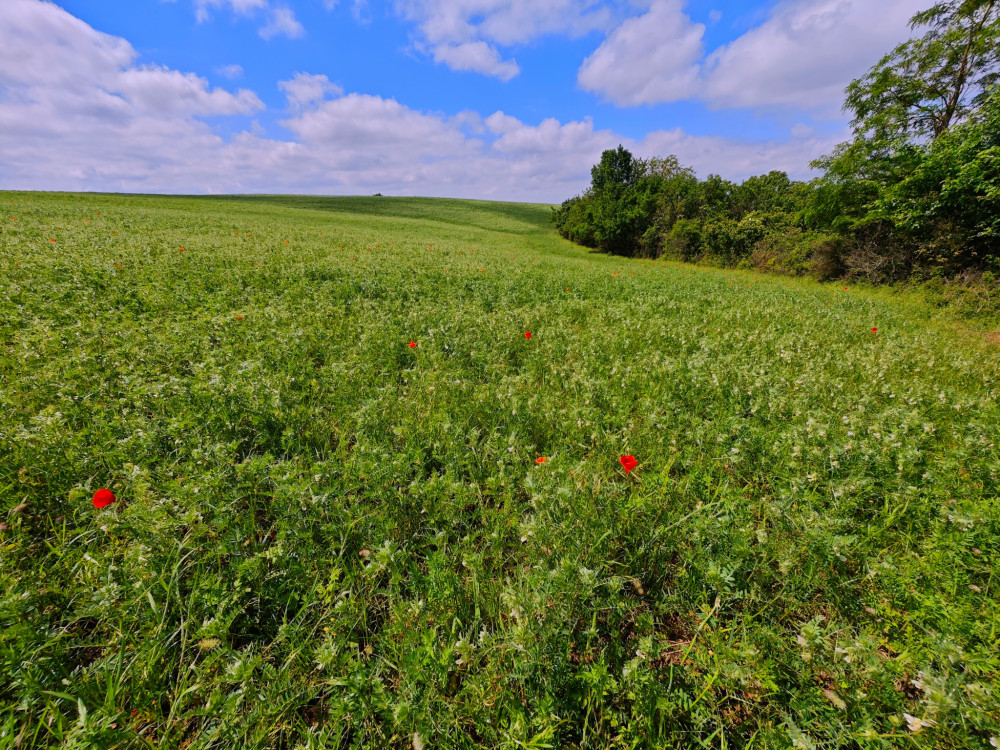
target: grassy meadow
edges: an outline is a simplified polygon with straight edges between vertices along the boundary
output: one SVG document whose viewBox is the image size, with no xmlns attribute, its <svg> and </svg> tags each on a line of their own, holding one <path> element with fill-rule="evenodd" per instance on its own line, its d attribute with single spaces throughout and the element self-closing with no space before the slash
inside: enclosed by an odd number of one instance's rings
<svg viewBox="0 0 1000 750">
<path fill-rule="evenodd" d="M 0 193 L 0 748 L 710 748 L 987 748 L 1000 746 L 1000 407 L 1000 346 L 913 298 L 809 281 L 590 254 L 555 235 L 547 206 L 393 198 L 218 198 Z M 90 497 L 106 486 L 118 501 L 98 511 Z M 618 460 L 628 453 L 640 464 L 626 475 Z"/>
</svg>

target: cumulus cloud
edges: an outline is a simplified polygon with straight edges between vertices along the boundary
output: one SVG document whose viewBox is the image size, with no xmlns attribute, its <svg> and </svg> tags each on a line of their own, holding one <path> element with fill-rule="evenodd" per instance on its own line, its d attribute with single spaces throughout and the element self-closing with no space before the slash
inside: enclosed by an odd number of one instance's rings
<svg viewBox="0 0 1000 750">
<path fill-rule="evenodd" d="M 255 11 L 268 7 L 268 0 L 195 0 L 195 7 L 196 17 L 199 22 L 204 22 L 210 19 L 210 9 L 215 8 L 227 8 L 240 15 L 249 15 Z"/>
<path fill-rule="evenodd" d="M 115 76 L 122 67 L 130 65 L 138 55 L 126 40 L 102 33 L 52 4 L 29 0 L 5 0 L 2 23 L 0 27 L 0 82 L 7 86 L 40 86 L 70 90 L 93 81 Z"/>
<path fill-rule="evenodd" d="M 508 81 L 520 71 L 515 61 L 504 59 L 498 48 L 524 44 L 548 34 L 565 34 L 577 36 L 596 30 L 609 28 L 613 9 L 621 0 L 602 2 L 598 0 L 395 0 L 398 14 L 417 25 L 416 47 L 430 53 L 436 62 L 443 63 L 455 70 L 478 72 Z"/>
<path fill-rule="evenodd" d="M 101 33 L 53 4 L 36 0 L 5 0 L 5 22 L 0 27 L 0 85 L 7 89 L 9 105 L 47 105 L 64 108 L 66 114 L 94 114 L 105 110 L 126 111 L 132 115 L 177 116 L 249 114 L 264 107 L 258 96 L 246 88 L 234 93 L 220 89 L 211 89 L 206 79 L 155 65 L 135 66 L 137 53 L 126 40 Z"/>
<path fill-rule="evenodd" d="M 259 35 L 266 40 L 279 36 L 285 36 L 289 38 L 299 38 L 305 34 L 305 29 L 297 19 L 293 10 L 286 6 L 272 7 L 269 0 L 195 0 L 195 13 L 198 23 L 210 21 L 212 9 L 226 9 L 237 15 L 248 17 L 266 14 L 267 23 L 258 30 Z M 335 1 L 326 0 L 325 4 L 330 10 L 336 5 Z"/>
<path fill-rule="evenodd" d="M 817 107 L 839 111 L 846 85 L 870 68 L 885 52 L 910 36 L 909 19 L 928 4 L 924 0 L 798 0 L 779 5 L 766 22 L 712 53 L 706 61 L 704 98 L 713 105 L 732 107 L 765 106 Z"/>
<path fill-rule="evenodd" d="M 485 117 L 470 111 L 448 114 L 420 111 L 396 100 L 359 93 L 344 93 L 324 75 L 300 73 L 278 85 L 288 99 L 283 138 L 269 137 L 259 125 L 224 139 L 202 119 L 208 115 L 251 114 L 264 106 L 253 92 L 213 89 L 199 76 L 153 65 L 137 66 L 137 54 L 126 41 L 98 32 L 55 5 L 37 0 L 7 0 L 0 34 L 0 188 L 202 193 L 270 192 L 338 194 L 383 192 L 389 194 L 434 195 L 557 202 L 582 190 L 589 183 L 589 171 L 604 149 L 623 144 L 640 156 L 674 154 L 704 175 L 713 171 L 737 179 L 774 168 L 800 176 L 805 163 L 834 145 L 805 131 L 785 144 L 693 136 L 678 130 L 656 131 L 637 141 L 594 126 L 592 120 L 526 122 L 500 111 Z"/>
<path fill-rule="evenodd" d="M 297 20 L 293 11 L 286 7 L 279 7 L 272 10 L 269 22 L 259 30 L 259 35 L 267 41 L 276 36 L 286 36 L 293 39 L 301 37 L 305 34 L 305 30 L 301 23 Z"/>
<path fill-rule="evenodd" d="M 124 96 L 138 111 L 160 116 L 211 115 L 248 114 L 263 108 L 262 102 L 253 91 L 243 89 L 234 94 L 221 89 L 209 89 L 207 80 L 190 73 L 186 74 L 160 66 L 151 65 L 122 70 L 109 84 L 111 90 Z"/>
<path fill-rule="evenodd" d="M 305 107 L 321 101 L 330 95 L 338 95 L 343 93 L 341 88 L 330 81 L 326 75 L 315 75 L 298 71 L 292 79 L 279 82 L 278 87 L 285 93 L 289 107 L 292 111 L 299 112 Z"/>
<path fill-rule="evenodd" d="M 520 69 L 515 60 L 502 60 L 497 50 L 482 40 L 455 45 L 441 44 L 433 48 L 433 55 L 436 62 L 443 62 L 454 71 L 468 71 L 480 73 L 507 81 L 519 74 Z"/>
<path fill-rule="evenodd" d="M 763 23 L 705 56 L 701 48 L 704 28 L 690 19 L 679 0 L 652 0 L 645 15 L 624 21 L 581 66 L 577 80 L 581 87 L 623 107 L 699 98 L 715 108 L 765 107 L 775 106 L 817 110 L 827 115 L 839 112 L 845 86 L 875 63 L 884 52 L 909 36 L 908 19 L 926 5 L 925 0 L 788 0 L 777 4 Z"/>
<path fill-rule="evenodd" d="M 700 63 L 704 53 L 703 45 L 704 25 L 693 23 L 683 10 L 681 0 L 655 0 L 645 14 L 627 20 L 612 32 L 598 49 L 584 61 L 578 76 L 579 86 L 588 91 L 600 93 L 616 104 L 628 106 L 685 99 L 695 94 L 699 85 Z"/>
</svg>

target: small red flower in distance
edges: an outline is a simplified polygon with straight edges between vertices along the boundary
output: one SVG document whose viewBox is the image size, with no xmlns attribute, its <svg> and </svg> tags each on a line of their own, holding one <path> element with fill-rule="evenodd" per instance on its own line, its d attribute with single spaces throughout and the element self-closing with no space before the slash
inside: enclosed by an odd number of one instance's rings
<svg viewBox="0 0 1000 750">
<path fill-rule="evenodd" d="M 877 333 L 878 330 L 877 327 L 873 327 L 872 330 L 873 333 Z"/>
<path fill-rule="evenodd" d="M 237 320 L 242 320 L 244 319 L 243 316 L 236 316 L 237 318 Z"/>
<path fill-rule="evenodd" d="M 532 338 L 532 334 L 530 331 L 526 331 L 528 332 L 525 332 L 525 338 L 529 340 Z"/>
<path fill-rule="evenodd" d="M 180 252 L 185 252 L 185 248 L 181 247 L 179 249 Z"/>
<path fill-rule="evenodd" d="M 536 458 L 535 463 L 538 464 L 543 464 L 547 461 L 547 457 L 542 457 Z"/>
<path fill-rule="evenodd" d="M 417 344 L 412 338 L 409 344 L 409 348 L 416 348 L 417 346 Z"/>
<path fill-rule="evenodd" d="M 98 509 L 102 509 L 115 502 L 117 497 L 109 490 L 102 488 L 95 492 L 92 499 L 93 506 Z"/>
<path fill-rule="evenodd" d="M 638 464 L 638 462 L 633 455 L 624 455 L 619 460 L 626 474 L 630 473 Z"/>
<path fill-rule="evenodd" d="M 50 242 L 54 242 L 53 243 L 57 241 L 53 238 L 54 239 L 50 239 Z"/>
</svg>

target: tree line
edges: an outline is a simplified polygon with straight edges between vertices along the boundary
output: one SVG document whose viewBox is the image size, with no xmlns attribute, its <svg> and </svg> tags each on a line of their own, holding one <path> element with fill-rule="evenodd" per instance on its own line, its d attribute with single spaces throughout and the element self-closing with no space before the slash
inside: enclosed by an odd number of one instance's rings
<svg viewBox="0 0 1000 750">
<path fill-rule="evenodd" d="M 911 28 L 924 33 L 898 46 L 846 90 L 845 111 L 852 113 L 852 139 L 811 165 L 823 174 L 810 182 L 796 182 L 777 170 L 736 184 L 713 174 L 703 181 L 674 157 L 639 160 L 623 147 L 607 151 L 593 168 L 590 188 L 553 211 L 553 220 L 561 234 L 577 243 L 611 253 L 635 257 L 667 257 L 830 278 L 854 277 L 880 283 L 916 278 L 975 276 L 992 283 L 1000 272 L 1000 0 L 946 0 L 912 17 Z"/>
</svg>

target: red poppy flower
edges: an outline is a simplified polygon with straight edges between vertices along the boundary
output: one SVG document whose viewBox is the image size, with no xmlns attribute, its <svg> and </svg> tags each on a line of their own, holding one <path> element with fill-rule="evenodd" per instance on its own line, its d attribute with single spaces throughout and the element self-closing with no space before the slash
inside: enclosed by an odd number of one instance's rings
<svg viewBox="0 0 1000 750">
<path fill-rule="evenodd" d="M 530 331 L 526 331 L 528 332 L 525 332 L 525 338 L 529 340 L 532 338 L 532 334 Z"/>
<path fill-rule="evenodd" d="M 629 473 L 638 466 L 638 462 L 633 455 L 625 455 L 620 458 L 619 461 L 627 475 Z"/>
<path fill-rule="evenodd" d="M 542 456 L 544 457 L 540 457 L 535 460 L 535 463 L 540 465 L 545 463 L 547 461 L 547 457 Z"/>
<path fill-rule="evenodd" d="M 117 497 L 109 490 L 102 488 L 95 492 L 92 499 L 93 506 L 98 509 L 102 509 L 115 502 Z"/>
<path fill-rule="evenodd" d="M 54 242 L 53 243 L 57 241 L 53 238 L 54 239 L 50 239 L 50 242 Z"/>
<path fill-rule="evenodd" d="M 185 252 L 185 248 L 181 247 L 179 249 L 180 252 Z"/>
<path fill-rule="evenodd" d="M 417 346 L 417 344 L 412 338 L 409 344 L 409 348 L 416 348 Z"/>
<path fill-rule="evenodd" d="M 236 316 L 237 320 L 242 320 L 244 319 L 243 316 Z"/>
<path fill-rule="evenodd" d="M 872 329 L 872 333 L 877 333 L 878 331 L 877 327 L 873 327 Z"/>
</svg>

